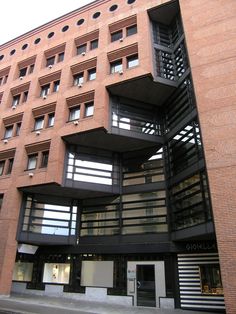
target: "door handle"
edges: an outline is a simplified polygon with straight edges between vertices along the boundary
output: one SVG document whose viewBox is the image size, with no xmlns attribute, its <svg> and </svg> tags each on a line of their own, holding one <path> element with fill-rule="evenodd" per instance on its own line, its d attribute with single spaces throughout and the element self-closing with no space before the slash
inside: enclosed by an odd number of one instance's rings
<svg viewBox="0 0 236 314">
<path fill-rule="evenodd" d="M 137 281 L 137 288 L 139 289 L 141 286 L 141 282 L 139 281 Z"/>
</svg>

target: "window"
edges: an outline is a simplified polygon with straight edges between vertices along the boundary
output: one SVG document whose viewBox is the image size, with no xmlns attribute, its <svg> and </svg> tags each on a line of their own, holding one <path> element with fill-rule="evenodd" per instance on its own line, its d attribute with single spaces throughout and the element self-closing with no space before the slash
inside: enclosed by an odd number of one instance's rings
<svg viewBox="0 0 236 314">
<path fill-rule="evenodd" d="M 29 68 L 29 74 L 33 73 L 34 69 L 34 64 L 31 64 Z"/>
<path fill-rule="evenodd" d="M 88 79 L 89 81 L 97 79 L 96 78 L 96 68 L 88 70 Z"/>
<path fill-rule="evenodd" d="M 123 34 L 122 30 L 118 30 L 120 31 L 117 31 L 111 34 L 111 42 L 117 41 L 118 40 L 122 38 L 123 36 Z"/>
<path fill-rule="evenodd" d="M 44 265 L 43 282 L 46 283 L 69 284 L 70 270 L 70 264 L 62 263 L 45 263 Z"/>
<path fill-rule="evenodd" d="M 215 294 L 213 295 L 219 294 L 223 294 L 223 289 L 220 270 L 219 264 L 211 264 L 209 265 L 203 265 L 199 266 L 200 273 L 201 279 L 201 288 L 202 294 Z"/>
<path fill-rule="evenodd" d="M 75 106 L 77 107 L 73 107 L 69 109 L 69 121 L 71 121 L 76 120 L 80 118 L 80 106 Z"/>
<path fill-rule="evenodd" d="M 139 65 L 138 55 L 135 55 L 127 57 L 127 68 L 132 68 Z"/>
<path fill-rule="evenodd" d="M 54 125 L 55 115 L 54 113 L 50 113 L 48 116 L 48 125 L 46 126 L 51 127 Z"/>
<path fill-rule="evenodd" d="M 43 97 L 48 95 L 50 90 L 50 84 L 46 84 L 46 85 L 41 86 L 41 91 L 40 96 Z"/>
<path fill-rule="evenodd" d="M 20 69 L 19 73 L 19 77 L 24 77 L 26 75 L 27 71 L 27 67 Z"/>
<path fill-rule="evenodd" d="M 44 122 L 44 116 L 40 117 L 35 118 L 34 130 L 39 130 L 43 128 Z"/>
<path fill-rule="evenodd" d="M 37 160 L 38 154 L 31 154 L 33 155 L 28 155 L 28 157 L 27 170 L 31 170 L 36 169 L 37 164 Z"/>
<path fill-rule="evenodd" d="M 4 194 L 0 194 L 0 211 L 2 206 L 3 200 L 3 198 Z"/>
<path fill-rule="evenodd" d="M 112 62 L 110 66 L 112 67 L 110 69 L 111 73 L 114 73 L 122 71 L 123 67 L 122 62 L 122 60 L 119 60 Z"/>
<path fill-rule="evenodd" d="M 5 129 L 4 139 L 7 139 L 12 137 L 13 135 L 13 125 L 9 125 L 11 126 L 6 126 Z"/>
<path fill-rule="evenodd" d="M 58 92 L 59 91 L 60 81 L 61 80 L 56 80 L 58 81 L 53 82 L 53 92 Z"/>
<path fill-rule="evenodd" d="M 22 101 L 23 103 L 27 101 L 28 97 L 28 91 L 26 91 L 23 93 L 23 97 Z"/>
<path fill-rule="evenodd" d="M 20 102 L 20 95 L 15 95 L 14 97 L 13 95 L 12 106 L 17 106 Z"/>
<path fill-rule="evenodd" d="M 92 50 L 98 48 L 98 39 L 96 39 L 90 42 L 90 50 Z"/>
<path fill-rule="evenodd" d="M 86 103 L 85 106 L 85 117 L 88 117 L 93 115 L 94 111 L 94 103 L 92 102 L 88 103 Z"/>
<path fill-rule="evenodd" d="M 74 85 L 77 85 L 85 83 L 84 82 L 84 73 L 82 72 L 73 76 L 74 80 Z"/>
<path fill-rule="evenodd" d="M 14 160 L 14 158 L 10 158 L 8 161 L 8 167 L 6 173 L 7 174 L 11 174 L 13 166 Z"/>
<path fill-rule="evenodd" d="M 25 262 L 19 262 L 19 261 L 15 263 L 15 265 L 13 275 L 13 281 L 17 281 L 30 282 L 32 279 L 33 263 Z"/>
<path fill-rule="evenodd" d="M 87 46 L 87 44 L 84 44 L 77 47 L 77 55 L 79 55 L 86 52 Z"/>
<path fill-rule="evenodd" d="M 58 63 L 63 61 L 64 59 L 64 52 L 60 53 L 58 55 Z"/>
<path fill-rule="evenodd" d="M 21 122 L 20 122 L 16 124 L 16 136 L 18 136 L 20 131 L 21 126 Z"/>
<path fill-rule="evenodd" d="M 5 160 L 1 160 L 3 161 L 0 161 L 0 176 L 2 176 L 4 172 L 5 162 Z"/>
<path fill-rule="evenodd" d="M 19 78 L 21 78 L 27 75 L 28 74 L 34 73 L 33 72 L 34 68 L 34 64 L 30 64 L 30 65 L 19 69 Z"/>
<path fill-rule="evenodd" d="M 133 25 L 131 26 L 126 28 L 126 35 L 129 36 L 133 35 L 137 33 L 137 25 Z"/>
<path fill-rule="evenodd" d="M 54 65 L 55 61 L 55 56 L 53 56 L 46 59 L 46 67 Z"/>
<path fill-rule="evenodd" d="M 43 153 L 42 151 L 41 166 L 42 168 L 47 167 L 48 163 L 49 153 L 49 151 L 44 151 Z"/>
</svg>

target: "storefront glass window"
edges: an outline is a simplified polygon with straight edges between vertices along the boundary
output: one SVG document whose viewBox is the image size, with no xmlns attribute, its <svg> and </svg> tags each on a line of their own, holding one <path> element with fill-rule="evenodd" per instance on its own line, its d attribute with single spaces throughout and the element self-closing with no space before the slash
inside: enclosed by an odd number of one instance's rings
<svg viewBox="0 0 236 314">
<path fill-rule="evenodd" d="M 222 285 L 220 269 L 219 264 L 214 264 L 210 265 L 202 265 L 198 268 L 200 268 L 201 284 L 201 290 L 203 294 L 223 294 L 223 289 Z"/>
</svg>

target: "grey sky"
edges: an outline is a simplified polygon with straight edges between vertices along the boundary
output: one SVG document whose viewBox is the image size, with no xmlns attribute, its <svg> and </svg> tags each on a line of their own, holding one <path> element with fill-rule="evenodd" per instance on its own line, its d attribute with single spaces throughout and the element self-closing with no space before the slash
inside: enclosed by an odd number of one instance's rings
<svg viewBox="0 0 236 314">
<path fill-rule="evenodd" d="M 0 45 L 35 28 L 56 18 L 67 13 L 87 4 L 92 2 L 95 0 L 69 0 L 65 1 L 57 0 L 42 0 L 38 1 L 32 0 L 6 0 L 1 3 L 0 33 Z"/>
</svg>

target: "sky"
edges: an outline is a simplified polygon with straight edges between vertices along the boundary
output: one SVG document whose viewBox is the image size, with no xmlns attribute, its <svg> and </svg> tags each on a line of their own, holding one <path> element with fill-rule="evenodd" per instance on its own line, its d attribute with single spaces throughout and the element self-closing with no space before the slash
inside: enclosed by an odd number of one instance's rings
<svg viewBox="0 0 236 314">
<path fill-rule="evenodd" d="M 33 29 L 54 19 L 85 5 L 94 1 L 95 0 L 69 0 L 65 1 L 59 0 L 6 0 L 1 2 L 0 34 L 0 45 L 21 35 Z"/>
</svg>

